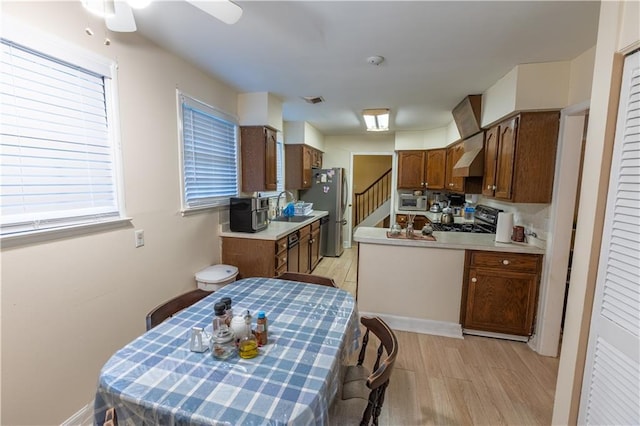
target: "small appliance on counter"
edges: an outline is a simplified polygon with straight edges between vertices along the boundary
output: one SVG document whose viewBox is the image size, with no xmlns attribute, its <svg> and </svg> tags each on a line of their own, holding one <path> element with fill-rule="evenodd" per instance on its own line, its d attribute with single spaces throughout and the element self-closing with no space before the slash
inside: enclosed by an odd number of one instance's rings
<svg viewBox="0 0 640 426">
<path fill-rule="evenodd" d="M 475 233 L 496 234 L 496 232 L 498 221 L 498 214 L 502 212 L 502 210 L 483 205 L 478 205 L 476 211 L 475 219 L 473 223 L 432 223 L 433 231 L 448 232 L 466 232 Z"/>
<path fill-rule="evenodd" d="M 428 197 L 423 195 L 403 194 L 399 195 L 398 209 L 408 211 L 427 211 L 428 207 Z"/>
<path fill-rule="evenodd" d="M 230 198 L 230 230 L 233 232 L 247 232 L 249 233 L 258 232 L 267 228 L 268 222 L 269 200 L 265 197 L 260 198 L 248 197 Z"/>
</svg>

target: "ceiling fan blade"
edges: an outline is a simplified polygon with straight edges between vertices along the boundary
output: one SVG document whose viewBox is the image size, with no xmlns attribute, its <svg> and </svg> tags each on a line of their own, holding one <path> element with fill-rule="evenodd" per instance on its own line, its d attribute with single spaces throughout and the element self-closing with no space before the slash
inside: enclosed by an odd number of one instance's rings
<svg viewBox="0 0 640 426">
<path fill-rule="evenodd" d="M 109 30 L 116 32 L 133 32 L 137 29 L 132 9 L 126 1 L 114 0 L 115 15 L 105 18 L 106 25 Z"/>
<path fill-rule="evenodd" d="M 236 23 L 241 17 L 243 12 L 241 7 L 229 0 L 186 0 L 187 2 L 229 25 Z"/>
</svg>

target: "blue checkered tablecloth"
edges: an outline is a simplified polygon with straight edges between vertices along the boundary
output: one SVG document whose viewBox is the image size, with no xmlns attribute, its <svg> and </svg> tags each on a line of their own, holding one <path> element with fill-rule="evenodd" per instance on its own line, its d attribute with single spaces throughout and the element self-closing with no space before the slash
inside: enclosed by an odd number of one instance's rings
<svg viewBox="0 0 640 426">
<path fill-rule="evenodd" d="M 163 425 L 178 424 L 201 425 L 292 425 L 327 424 L 329 406 L 339 387 L 341 366 L 357 348 L 359 336 L 358 315 L 354 299 L 348 292 L 330 287 L 266 278 L 247 278 L 230 284 L 215 292 L 139 337 L 115 353 L 104 366 L 100 374 L 94 409 L 94 423 L 102 425 L 107 408 L 115 407 L 119 425 Z M 189 346 L 191 330 L 195 325 L 211 332 L 214 303 L 224 296 L 232 297 L 234 314 L 247 309 L 255 316 L 260 309 L 266 312 L 269 329 L 269 344 L 262 348 L 258 358 L 244 360 L 236 355 L 224 361 L 214 359 L 209 351 L 199 353 L 191 352 Z"/>
</svg>

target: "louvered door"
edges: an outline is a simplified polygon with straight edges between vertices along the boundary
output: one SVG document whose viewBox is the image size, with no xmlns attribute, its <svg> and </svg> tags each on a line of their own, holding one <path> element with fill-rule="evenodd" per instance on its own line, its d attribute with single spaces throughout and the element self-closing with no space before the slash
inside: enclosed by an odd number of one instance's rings
<svg viewBox="0 0 640 426">
<path fill-rule="evenodd" d="M 640 51 L 626 58 L 620 101 L 608 195 L 607 206 L 594 303 L 579 415 L 579 424 L 597 424 L 640 425 L 640 199 Z"/>
</svg>

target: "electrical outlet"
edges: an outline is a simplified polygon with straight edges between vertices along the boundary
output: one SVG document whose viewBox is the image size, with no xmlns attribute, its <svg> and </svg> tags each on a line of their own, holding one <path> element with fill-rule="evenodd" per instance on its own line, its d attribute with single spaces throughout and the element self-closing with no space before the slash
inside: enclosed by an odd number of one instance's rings
<svg viewBox="0 0 640 426">
<path fill-rule="evenodd" d="M 134 234 L 135 236 L 135 247 L 138 248 L 144 246 L 145 242 L 144 241 L 144 230 L 140 229 L 141 230 L 136 230 Z"/>
</svg>

